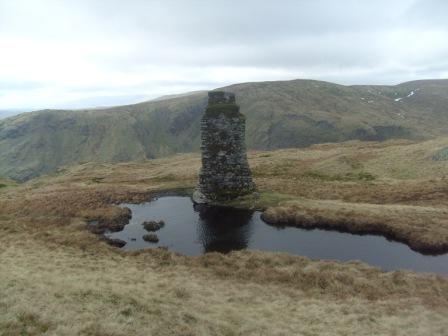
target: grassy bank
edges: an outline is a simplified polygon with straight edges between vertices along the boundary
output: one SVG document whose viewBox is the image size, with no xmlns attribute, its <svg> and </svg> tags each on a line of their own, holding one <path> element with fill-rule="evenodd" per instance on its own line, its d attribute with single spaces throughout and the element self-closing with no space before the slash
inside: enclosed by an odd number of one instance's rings
<svg viewBox="0 0 448 336">
<path fill-rule="evenodd" d="M 391 205 L 341 202 L 342 201 L 300 199 L 281 203 L 281 205 L 268 208 L 262 215 L 263 220 L 273 225 L 279 226 L 292 226 L 306 228 L 320 228 L 338 230 L 352 233 L 367 234 L 378 234 L 386 236 L 391 239 L 405 243 L 413 249 L 422 253 L 435 254 L 448 252 L 448 225 L 445 224 L 448 217 L 448 210 L 441 208 L 392 204 Z"/>
</svg>

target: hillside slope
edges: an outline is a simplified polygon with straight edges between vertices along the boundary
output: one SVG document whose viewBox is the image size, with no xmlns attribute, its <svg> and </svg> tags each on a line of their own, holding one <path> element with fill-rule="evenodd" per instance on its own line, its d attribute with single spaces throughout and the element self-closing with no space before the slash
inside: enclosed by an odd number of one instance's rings
<svg viewBox="0 0 448 336">
<path fill-rule="evenodd" d="M 409 82 L 394 86 L 346 86 L 311 80 L 247 83 L 232 85 L 223 89 L 235 92 L 242 112 L 247 116 L 247 146 L 252 149 L 270 149 L 307 146 L 313 144 L 327 142 L 338 142 L 352 139 L 369 140 L 383 140 L 393 138 L 423 139 L 445 134 L 444 130 L 448 125 L 448 80 L 433 80 Z M 199 147 L 199 120 L 206 104 L 206 92 L 197 92 L 187 95 L 179 95 L 133 105 L 91 110 L 48 110 L 38 111 L 0 120 L 0 176 L 20 180 L 25 180 L 56 169 L 60 166 L 83 162 L 120 162 L 140 160 L 165 156 L 178 152 L 196 151 Z"/>
</svg>

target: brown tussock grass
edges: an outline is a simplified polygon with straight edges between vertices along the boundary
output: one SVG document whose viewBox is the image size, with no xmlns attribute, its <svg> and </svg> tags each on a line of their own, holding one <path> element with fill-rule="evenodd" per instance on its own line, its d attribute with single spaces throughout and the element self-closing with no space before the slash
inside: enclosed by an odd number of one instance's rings
<svg viewBox="0 0 448 336">
<path fill-rule="evenodd" d="M 330 334 L 334 332 L 350 335 L 368 333 L 383 335 L 403 335 L 411 333 L 442 335 L 447 325 L 446 316 L 448 309 L 448 280 L 440 276 L 407 272 L 384 272 L 358 262 L 342 263 L 327 261 L 314 261 L 296 256 L 245 251 L 224 255 L 213 253 L 193 258 L 177 255 L 168 251 L 156 250 L 127 253 L 102 245 L 95 248 L 81 249 L 54 243 L 45 245 L 26 235 L 22 240 L 1 244 L 0 287 L 3 294 L 0 298 L 0 329 L 4 335 L 16 335 L 24 330 L 31 335 L 151 335 L 236 335 L 244 333 L 250 335 Z"/>
</svg>

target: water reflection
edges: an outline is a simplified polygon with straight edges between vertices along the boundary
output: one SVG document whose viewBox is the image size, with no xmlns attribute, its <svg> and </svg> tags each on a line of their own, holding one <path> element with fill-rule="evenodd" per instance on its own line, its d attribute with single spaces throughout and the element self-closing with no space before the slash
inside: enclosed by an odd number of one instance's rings
<svg viewBox="0 0 448 336">
<path fill-rule="evenodd" d="M 132 218 L 122 231 L 106 234 L 111 238 L 125 240 L 124 250 L 134 250 L 166 246 L 171 250 L 188 255 L 198 255 L 206 252 L 217 251 L 225 253 L 233 250 L 250 249 L 290 253 L 309 257 L 313 259 L 333 259 L 342 261 L 359 260 L 386 270 L 403 269 L 448 274 L 448 254 L 436 256 L 426 256 L 411 250 L 407 245 L 389 240 L 381 236 L 366 235 L 362 236 L 334 231 L 318 230 L 307 230 L 289 227 L 281 228 L 269 226 L 260 219 L 261 213 L 227 208 L 194 207 L 189 197 L 166 196 L 148 203 L 138 204 L 122 204 L 132 210 Z M 164 220 L 166 225 L 156 233 L 159 239 L 158 243 L 145 242 L 142 238 L 148 232 L 143 228 L 142 223 L 151 220 Z"/>
<path fill-rule="evenodd" d="M 248 247 L 249 239 L 251 235 L 253 222 L 251 220 L 253 215 L 253 211 L 238 209 L 234 209 L 222 207 L 210 207 L 205 205 L 195 204 L 194 209 L 199 215 L 199 219 L 197 228 L 197 232 L 199 240 L 202 244 L 204 252 L 217 252 L 226 253 L 231 251 L 244 249 Z"/>
</svg>

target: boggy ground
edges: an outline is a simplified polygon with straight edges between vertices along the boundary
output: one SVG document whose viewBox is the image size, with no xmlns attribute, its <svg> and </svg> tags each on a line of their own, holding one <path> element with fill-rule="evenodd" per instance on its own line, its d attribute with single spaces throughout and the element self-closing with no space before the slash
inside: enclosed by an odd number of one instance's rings
<svg viewBox="0 0 448 336">
<path fill-rule="evenodd" d="M 448 279 L 441 276 L 400 271 L 386 273 L 359 262 L 312 261 L 306 258 L 281 254 L 244 251 L 223 255 L 214 253 L 196 257 L 185 257 L 161 249 L 127 253 L 107 245 L 87 229 L 87 221 L 93 219 L 105 224 L 120 225 L 127 212 L 113 205 L 122 202 L 142 202 L 161 190 L 194 187 L 200 160 L 196 154 L 184 154 L 169 158 L 145 162 L 110 165 L 87 164 L 64 169 L 53 175 L 40 178 L 18 186 L 8 182 L 0 190 L 0 335 L 305 335 L 444 335 L 448 327 Z M 404 142 L 370 143 L 356 142 L 315 146 L 308 149 L 250 153 L 250 163 L 262 196 L 256 201 L 243 199 L 243 205 L 269 209 L 265 213 L 309 214 L 330 218 L 336 216 L 358 218 L 361 226 L 363 217 L 381 218 L 398 232 L 406 230 L 430 243 L 447 240 L 446 208 L 448 204 L 447 162 L 432 160 L 433 153 L 448 145 L 448 138 L 419 143 Z"/>
</svg>

